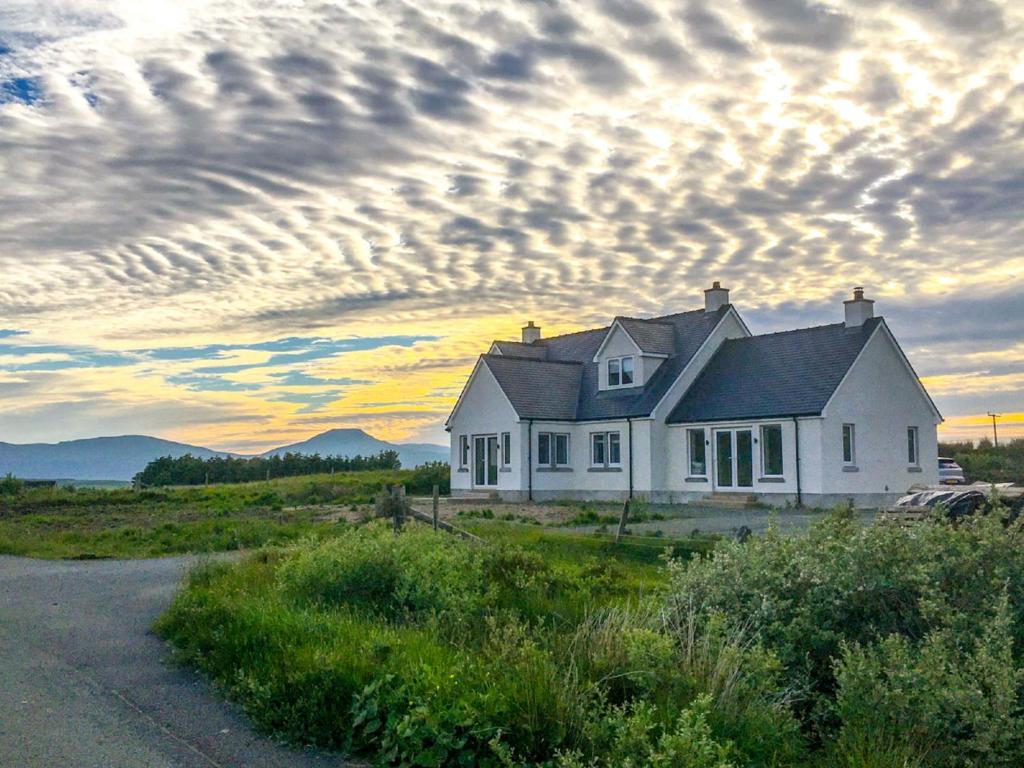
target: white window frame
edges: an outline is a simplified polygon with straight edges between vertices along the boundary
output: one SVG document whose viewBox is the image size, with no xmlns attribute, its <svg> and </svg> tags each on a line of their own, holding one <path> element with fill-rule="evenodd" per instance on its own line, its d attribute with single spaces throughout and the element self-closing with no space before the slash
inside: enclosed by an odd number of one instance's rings
<svg viewBox="0 0 1024 768">
<path fill-rule="evenodd" d="M 915 426 L 907 426 L 908 467 L 920 467 L 920 452 L 919 429 Z M 909 450 L 912 444 L 914 455 L 912 459 L 909 454 Z"/>
<path fill-rule="evenodd" d="M 504 468 L 511 468 L 511 432 L 502 432 L 500 435 L 500 442 L 499 449 L 501 457 L 500 466 Z"/>
<path fill-rule="evenodd" d="M 761 465 L 762 477 L 768 477 L 775 478 L 784 477 L 785 469 L 784 446 L 784 436 L 781 424 L 768 424 L 760 426 L 761 458 Z M 767 441 L 764 436 L 768 430 L 778 430 L 780 438 L 779 443 L 780 458 L 781 471 L 777 473 L 769 473 L 767 463 Z"/>
<path fill-rule="evenodd" d="M 553 462 L 553 437 L 551 432 L 539 432 L 537 440 L 537 466 L 552 466 Z M 541 446 L 542 440 L 546 440 L 548 457 L 547 460 L 542 460 L 542 451 Z"/>
<path fill-rule="evenodd" d="M 708 478 L 708 465 L 707 456 L 708 452 L 707 433 L 707 429 L 702 428 L 688 428 L 686 431 L 686 441 L 687 463 L 688 476 L 693 477 Z M 704 451 L 703 472 L 694 472 L 694 463 L 692 435 L 700 432 L 700 441 Z"/>
<path fill-rule="evenodd" d="M 618 388 L 631 387 L 636 385 L 636 373 L 635 356 L 631 355 L 626 355 L 607 359 L 606 364 L 606 379 L 608 388 Z M 630 382 L 624 382 L 625 368 L 625 364 L 628 360 L 630 367 Z M 612 369 L 614 363 L 615 369 L 616 382 L 613 384 L 612 375 Z"/>
<path fill-rule="evenodd" d="M 619 431 L 610 431 L 608 432 L 596 432 L 590 433 L 590 463 L 592 468 L 614 468 L 621 467 L 621 436 Z M 619 457 L 617 461 L 612 461 L 612 449 L 613 437 L 617 447 Z M 602 447 L 603 457 L 601 461 L 597 460 L 595 448 L 599 442 Z"/>
<path fill-rule="evenodd" d="M 844 466 L 854 466 L 856 463 L 856 432 L 855 425 L 851 423 L 843 423 L 841 433 L 841 453 Z M 847 430 L 849 430 L 850 455 L 847 459 L 846 452 L 846 438 Z"/>
<path fill-rule="evenodd" d="M 558 467 L 568 467 L 571 463 L 571 454 L 570 433 L 553 433 L 553 447 L 552 458 L 553 466 Z M 558 443 L 564 438 L 565 448 L 565 461 L 561 463 L 558 459 Z"/>
<path fill-rule="evenodd" d="M 468 470 L 469 466 L 469 436 L 464 434 L 459 436 L 459 469 L 463 469 Z"/>
</svg>

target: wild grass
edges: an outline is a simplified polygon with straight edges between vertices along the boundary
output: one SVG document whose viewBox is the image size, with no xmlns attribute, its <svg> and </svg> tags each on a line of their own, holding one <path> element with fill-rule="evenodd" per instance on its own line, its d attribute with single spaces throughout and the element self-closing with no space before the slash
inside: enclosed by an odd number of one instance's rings
<svg viewBox="0 0 1024 768">
<path fill-rule="evenodd" d="M 429 493 L 431 478 L 418 470 L 341 473 L 288 478 L 261 482 L 143 490 L 137 493 L 129 488 L 23 488 L 14 484 L 0 491 L 0 553 L 45 558 L 145 557 L 187 553 L 225 551 L 288 543 L 309 536 L 330 536 L 339 526 L 323 521 L 323 505 L 366 505 L 386 485 L 405 484 L 411 493 Z"/>
</svg>

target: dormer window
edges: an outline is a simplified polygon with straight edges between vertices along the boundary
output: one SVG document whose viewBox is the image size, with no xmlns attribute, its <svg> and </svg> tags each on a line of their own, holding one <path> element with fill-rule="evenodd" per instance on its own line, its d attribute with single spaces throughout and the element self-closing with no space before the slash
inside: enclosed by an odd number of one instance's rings
<svg viewBox="0 0 1024 768">
<path fill-rule="evenodd" d="M 626 357 L 610 358 L 607 362 L 607 379 L 609 388 L 631 386 L 634 382 L 634 356 L 624 356 Z"/>
</svg>

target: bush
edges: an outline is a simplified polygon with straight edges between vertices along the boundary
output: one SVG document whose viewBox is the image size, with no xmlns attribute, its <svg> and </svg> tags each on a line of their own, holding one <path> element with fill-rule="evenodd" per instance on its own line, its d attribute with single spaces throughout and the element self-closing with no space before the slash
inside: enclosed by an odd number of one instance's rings
<svg viewBox="0 0 1024 768">
<path fill-rule="evenodd" d="M 669 611 L 678 614 L 721 615 L 730 627 L 745 629 L 779 655 L 787 685 L 801 693 L 795 707 L 807 732 L 820 743 L 833 738 L 853 714 L 853 702 L 862 700 L 863 685 L 854 685 L 855 670 L 880 670 L 879 654 L 901 674 L 924 676 L 915 670 L 909 659 L 960 643 L 960 650 L 942 658 L 960 675 L 967 675 L 977 660 L 961 649 L 982 642 L 998 607 L 1005 598 L 1005 637 L 1009 678 L 993 685 L 993 692 L 1007 685 L 1020 696 L 1019 674 L 1024 636 L 1024 553 L 1019 526 L 1004 529 L 997 514 L 969 521 L 957 528 L 937 520 L 906 528 L 879 523 L 864 528 L 839 512 L 801 538 L 785 538 L 773 532 L 761 539 L 721 545 L 710 559 L 686 567 L 674 564 Z M 938 733 L 955 751 L 966 748 L 972 737 L 948 715 L 942 725 L 930 724 L 929 734 Z M 997 707 L 1001 728 L 1019 727 L 1019 713 Z M 889 701 L 880 692 L 874 699 Z"/>
</svg>

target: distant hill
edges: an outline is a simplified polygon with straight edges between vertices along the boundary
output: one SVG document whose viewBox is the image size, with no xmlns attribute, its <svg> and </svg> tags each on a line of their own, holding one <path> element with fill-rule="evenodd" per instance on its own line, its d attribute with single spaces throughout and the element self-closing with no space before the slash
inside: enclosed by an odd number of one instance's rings
<svg viewBox="0 0 1024 768">
<path fill-rule="evenodd" d="M 10 473 L 18 477 L 34 479 L 112 480 L 128 481 L 151 461 L 162 456 L 177 457 L 188 453 L 203 458 L 228 455 L 204 448 L 147 436 L 130 435 L 126 436 L 92 438 L 49 444 L 14 444 L 0 442 L 0 476 Z"/>
<path fill-rule="evenodd" d="M 86 481 L 129 481 L 151 461 L 164 456 L 178 457 L 187 454 L 202 458 L 231 455 L 205 448 L 146 436 L 130 435 L 113 437 L 102 437 L 62 442 L 54 444 L 15 444 L 0 442 L 0 476 L 10 473 L 20 478 Z M 376 439 L 359 429 L 336 429 L 320 434 L 308 440 L 268 451 L 263 457 L 290 452 L 342 456 L 369 455 L 392 449 L 398 451 L 402 466 L 409 468 L 431 461 L 448 461 L 448 447 L 430 444 L 395 444 Z"/>
<path fill-rule="evenodd" d="M 431 444 L 401 443 L 391 443 L 377 439 L 360 429 L 349 428 L 331 430 L 317 435 L 307 440 L 273 449 L 261 455 L 266 457 L 288 453 L 314 454 L 318 453 L 322 456 L 364 456 L 378 453 L 384 450 L 397 450 L 403 467 L 410 468 L 430 461 L 449 461 L 449 449 L 445 446 Z"/>
</svg>

